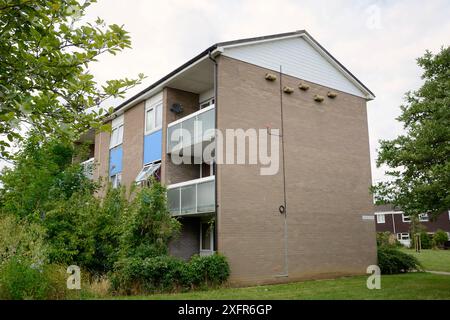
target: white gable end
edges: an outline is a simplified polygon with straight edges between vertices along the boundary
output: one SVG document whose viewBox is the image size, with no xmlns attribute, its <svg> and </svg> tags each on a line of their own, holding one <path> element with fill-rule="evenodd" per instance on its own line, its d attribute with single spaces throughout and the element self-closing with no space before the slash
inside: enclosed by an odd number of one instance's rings
<svg viewBox="0 0 450 320">
<path fill-rule="evenodd" d="M 307 41 L 300 37 L 282 39 L 226 48 L 222 54 L 223 55 L 269 69 L 275 71 L 279 71 L 281 64 L 283 73 L 295 77 L 338 90 L 358 96 L 366 98 L 367 96 L 337 68 L 333 65 L 312 46 Z"/>
</svg>

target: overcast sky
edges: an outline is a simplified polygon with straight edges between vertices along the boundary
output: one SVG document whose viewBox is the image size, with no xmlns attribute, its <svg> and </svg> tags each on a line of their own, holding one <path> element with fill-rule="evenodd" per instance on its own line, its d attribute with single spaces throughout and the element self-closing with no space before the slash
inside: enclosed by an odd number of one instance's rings
<svg viewBox="0 0 450 320">
<path fill-rule="evenodd" d="M 100 0 L 88 10 L 87 20 L 94 20 L 98 15 L 108 23 L 123 24 L 132 37 L 132 48 L 114 56 L 105 56 L 91 66 L 92 71 L 98 81 L 123 77 L 134 77 L 141 72 L 148 76 L 144 83 L 128 94 L 136 93 L 182 64 L 214 43 L 223 41 L 305 29 L 360 80 L 375 93 L 376 99 L 368 103 L 369 131 L 370 135 L 373 181 L 383 179 L 383 171 L 375 167 L 377 140 L 393 138 L 401 132 L 402 127 L 395 119 L 399 114 L 404 93 L 409 90 L 419 88 L 421 71 L 414 60 L 423 54 L 426 49 L 436 52 L 441 46 L 450 44 L 450 0 L 425 1 L 411 0 L 334 1 L 254 0 L 243 1 L 233 0 L 214 1 L 200 0 L 196 1 L 176 0 L 167 1 L 141 0 Z"/>
</svg>

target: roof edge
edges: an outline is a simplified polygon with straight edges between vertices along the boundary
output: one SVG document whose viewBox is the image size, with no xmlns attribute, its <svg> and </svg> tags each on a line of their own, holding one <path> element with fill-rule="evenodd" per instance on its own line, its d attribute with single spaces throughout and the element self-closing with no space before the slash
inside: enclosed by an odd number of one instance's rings
<svg viewBox="0 0 450 320">
<path fill-rule="evenodd" d="M 247 38 L 236 40 L 221 42 L 214 44 L 166 75 L 149 86 L 126 100 L 115 107 L 113 113 L 117 112 L 137 99 L 158 86 L 192 64 L 221 47 L 227 47 L 237 45 L 242 45 L 246 43 L 274 40 L 279 38 L 299 36 L 305 35 L 337 65 L 345 73 L 359 85 L 362 91 L 366 91 L 368 100 L 372 100 L 376 97 L 370 89 L 369 89 L 332 55 L 317 41 L 305 30 L 300 30 L 296 31 L 257 37 Z"/>
</svg>

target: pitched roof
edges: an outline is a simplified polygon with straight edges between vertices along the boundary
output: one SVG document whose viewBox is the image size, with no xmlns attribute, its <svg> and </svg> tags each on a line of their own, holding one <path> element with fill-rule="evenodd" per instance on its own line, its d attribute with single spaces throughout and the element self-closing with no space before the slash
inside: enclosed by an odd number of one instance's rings
<svg viewBox="0 0 450 320">
<path fill-rule="evenodd" d="M 114 109 L 115 112 L 128 105 L 149 91 L 155 88 L 182 71 L 199 60 L 209 55 L 220 48 L 243 45 L 253 43 L 272 40 L 276 40 L 289 37 L 302 36 L 313 42 L 323 53 L 346 73 L 348 77 L 352 79 L 367 95 L 369 99 L 373 99 L 376 96 L 357 78 L 324 48 L 305 30 L 298 30 L 300 31 L 289 32 L 257 37 L 247 38 L 229 41 L 221 42 L 214 44 L 203 51 L 182 65 L 144 89 L 130 98 L 123 102 Z"/>
</svg>

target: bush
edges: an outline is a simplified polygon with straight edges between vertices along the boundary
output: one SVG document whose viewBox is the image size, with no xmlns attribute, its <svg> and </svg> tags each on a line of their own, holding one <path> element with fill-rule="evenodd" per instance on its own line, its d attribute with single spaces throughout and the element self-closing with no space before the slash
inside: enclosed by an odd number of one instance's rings
<svg viewBox="0 0 450 320">
<path fill-rule="evenodd" d="M 433 244 L 438 247 L 442 248 L 444 245 L 448 240 L 448 236 L 446 232 L 441 230 L 438 230 L 433 236 Z"/>
<path fill-rule="evenodd" d="M 395 248 L 404 246 L 396 239 L 395 235 L 388 231 L 384 232 L 377 232 L 376 236 L 377 246 L 380 247 L 382 246 Z"/>
<path fill-rule="evenodd" d="M 393 274 L 409 272 L 415 270 L 420 271 L 423 269 L 419 261 L 413 256 L 405 253 L 397 249 L 385 247 L 378 247 L 378 265 L 380 268 L 382 274 Z"/>
<path fill-rule="evenodd" d="M 15 257 L 6 262 L 0 269 L 0 299 L 14 300 L 35 299 L 33 300 L 50 299 L 65 299 L 68 295 L 68 290 L 66 287 L 66 280 L 67 276 L 63 267 L 55 265 L 50 265 L 36 266 L 25 261 Z"/>
<path fill-rule="evenodd" d="M 14 216 L 8 214 L 0 217 L 0 266 L 14 257 L 18 257 L 25 259 L 31 263 L 42 264 L 46 261 L 47 247 L 44 241 L 45 232 L 43 228 L 36 224 L 20 221 Z"/>
<path fill-rule="evenodd" d="M 225 282 L 228 278 L 230 273 L 230 269 L 228 263 L 226 259 L 223 255 L 217 254 L 209 256 L 200 256 L 196 255 L 192 257 L 189 263 L 190 267 L 193 277 L 193 283 L 197 285 L 205 284 L 206 285 L 219 285 Z"/>
<path fill-rule="evenodd" d="M 421 231 L 420 234 L 421 248 L 424 249 L 432 249 L 433 245 L 433 237 L 426 232 L 425 231 Z M 413 247 L 414 249 L 415 245 L 416 237 L 413 236 L 413 238 L 411 242 L 411 247 Z"/>
<path fill-rule="evenodd" d="M 216 286 L 225 282 L 229 278 L 230 269 L 225 257 L 219 254 L 215 254 L 211 256 L 193 256 L 189 262 L 170 256 L 162 256 L 143 258 L 131 258 L 123 259 L 115 265 L 115 270 L 110 276 L 112 289 L 115 293 L 124 294 L 140 294 L 169 291 L 176 291 L 190 289 L 198 287 Z"/>
<path fill-rule="evenodd" d="M 47 284 L 45 280 L 43 272 L 30 266 L 16 258 L 12 258 L 7 262 L 3 264 L 0 270 L 0 298 L 8 300 L 39 299 L 46 299 Z"/>
</svg>

